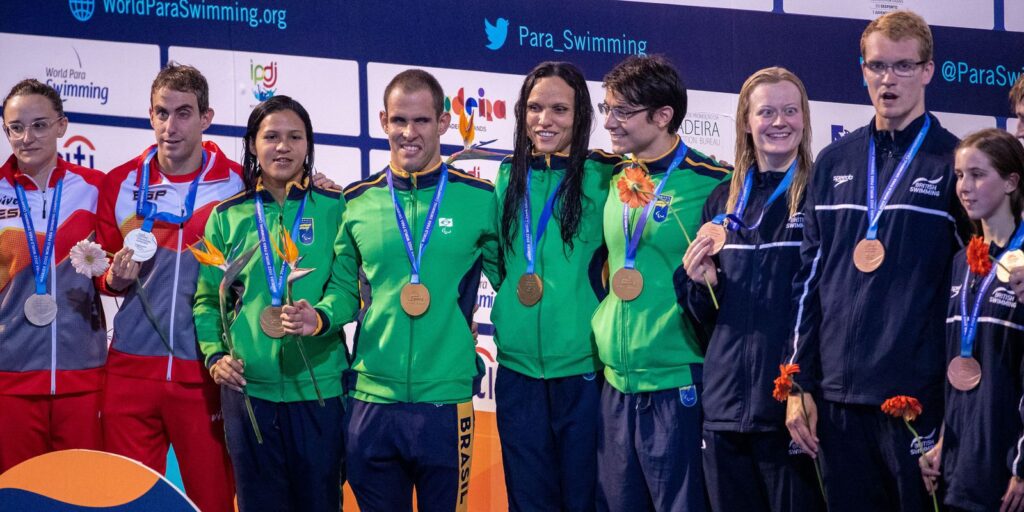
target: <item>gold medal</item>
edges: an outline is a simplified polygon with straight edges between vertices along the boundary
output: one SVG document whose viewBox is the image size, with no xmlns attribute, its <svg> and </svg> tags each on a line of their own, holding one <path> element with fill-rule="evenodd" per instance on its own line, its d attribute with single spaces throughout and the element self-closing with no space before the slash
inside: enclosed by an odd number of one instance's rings
<svg viewBox="0 0 1024 512">
<path fill-rule="evenodd" d="M 520 302 L 525 306 L 530 307 L 539 302 L 543 294 L 543 283 L 539 275 L 527 273 L 521 276 L 518 282 L 516 291 Z"/>
<path fill-rule="evenodd" d="M 727 234 L 726 229 L 723 225 L 707 222 L 701 226 L 697 233 L 697 237 L 705 236 L 711 239 L 713 242 L 709 255 L 715 255 L 725 246 Z"/>
<path fill-rule="evenodd" d="M 408 283 L 402 289 L 400 295 L 401 308 L 411 317 L 418 317 L 424 314 L 430 306 L 430 295 L 428 289 L 421 283 Z"/>
<path fill-rule="evenodd" d="M 259 318 L 259 322 L 262 330 L 268 337 L 277 339 L 284 337 L 285 333 L 281 321 L 282 308 L 278 306 L 266 306 L 261 312 Z"/>
<path fill-rule="evenodd" d="M 644 282 L 642 274 L 637 269 L 621 268 L 614 275 L 612 281 L 612 289 L 616 296 L 625 301 L 631 301 L 637 298 L 642 291 Z"/>
<path fill-rule="evenodd" d="M 997 278 L 1004 283 L 1008 283 L 1010 279 L 1010 272 L 1016 268 L 1024 265 L 1024 252 L 1018 249 L 1004 253 L 998 260 L 1001 265 L 996 265 Z"/>
<path fill-rule="evenodd" d="M 968 357 L 956 356 L 949 364 L 947 370 L 947 377 L 951 385 L 955 388 L 961 391 L 968 391 L 976 387 L 980 382 L 982 375 L 980 364 L 974 357 Z"/>
<path fill-rule="evenodd" d="M 856 268 L 863 273 L 870 273 L 878 269 L 882 264 L 885 258 L 885 249 L 881 242 L 876 239 L 863 239 L 856 245 L 853 256 L 853 261 Z"/>
</svg>

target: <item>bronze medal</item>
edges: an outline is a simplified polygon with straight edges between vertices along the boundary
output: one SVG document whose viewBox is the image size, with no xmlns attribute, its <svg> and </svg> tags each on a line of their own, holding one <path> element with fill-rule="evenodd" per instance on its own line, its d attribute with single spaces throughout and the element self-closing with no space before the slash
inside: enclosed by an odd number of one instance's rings
<svg viewBox="0 0 1024 512">
<path fill-rule="evenodd" d="M 949 363 L 947 371 L 947 377 L 951 385 L 955 388 L 961 391 L 968 391 L 976 387 L 980 382 L 982 375 L 982 370 L 978 361 L 972 357 L 967 357 L 957 356 Z"/>
<path fill-rule="evenodd" d="M 714 242 L 708 255 L 715 255 L 723 248 L 726 242 L 727 233 L 726 228 L 722 225 L 709 222 L 705 222 L 700 228 L 697 233 L 697 237 L 705 236 L 711 239 Z"/>
<path fill-rule="evenodd" d="M 642 291 L 644 282 L 642 274 L 637 269 L 621 268 L 614 275 L 612 281 L 612 289 L 616 296 L 625 301 L 631 301 L 637 298 Z"/>
<path fill-rule="evenodd" d="M 57 309 L 57 305 L 53 297 L 48 294 L 33 294 L 25 301 L 24 308 L 24 313 L 29 322 L 37 326 L 43 327 L 52 323 L 56 317 Z"/>
<path fill-rule="evenodd" d="M 864 273 L 870 273 L 878 269 L 885 259 L 885 249 L 881 242 L 876 239 L 863 239 L 856 245 L 853 256 L 854 266 L 860 271 Z"/>
<path fill-rule="evenodd" d="M 401 289 L 400 300 L 402 309 L 411 317 L 418 317 L 424 314 L 430 306 L 430 295 L 428 289 L 421 283 L 408 283 Z"/>
<path fill-rule="evenodd" d="M 530 307 L 539 302 L 543 294 L 543 283 L 539 275 L 527 273 L 521 276 L 518 282 L 516 291 L 520 302 L 525 306 Z"/>
<path fill-rule="evenodd" d="M 278 306 L 266 306 L 261 312 L 259 318 L 259 322 L 262 330 L 268 337 L 277 339 L 284 337 L 285 333 L 281 320 L 282 308 Z"/>
</svg>

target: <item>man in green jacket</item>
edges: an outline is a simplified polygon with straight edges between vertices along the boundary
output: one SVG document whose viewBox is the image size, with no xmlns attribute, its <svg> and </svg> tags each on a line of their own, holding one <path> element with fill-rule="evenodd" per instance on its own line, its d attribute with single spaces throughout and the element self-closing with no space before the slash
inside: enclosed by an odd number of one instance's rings
<svg viewBox="0 0 1024 512">
<path fill-rule="evenodd" d="M 676 133 L 686 113 L 686 91 L 672 65 L 660 56 L 629 57 L 604 76 L 605 100 L 599 107 L 616 153 L 629 154 L 612 180 L 604 211 L 604 236 L 608 248 L 611 291 L 598 307 L 592 321 L 599 357 L 604 364 L 606 381 L 601 400 L 602 431 L 598 441 L 599 509 L 614 510 L 702 511 L 706 509 L 701 458 L 702 417 L 699 402 L 703 356 L 694 326 L 677 304 L 673 283 L 673 273 L 682 272 L 681 258 L 697 230 L 702 207 L 710 191 L 729 175 L 713 160 L 689 148 Z M 630 183 L 649 183 L 654 195 L 630 192 Z"/>
<path fill-rule="evenodd" d="M 284 327 L 289 332 L 328 336 L 358 316 L 360 303 L 357 269 L 364 271 L 370 290 L 367 307 L 358 329 L 352 363 L 354 376 L 347 422 L 347 476 L 362 511 L 410 510 L 414 486 L 419 503 L 429 503 L 432 508 L 466 510 L 474 423 L 472 401 L 474 379 L 479 372 L 470 323 L 484 258 L 489 276 L 495 279 L 496 243 L 493 214 L 493 185 L 447 166 L 440 159 L 440 137 L 449 127 L 451 116 L 443 111 L 444 93 L 436 79 L 424 70 L 411 69 L 398 74 L 386 87 L 380 122 L 389 139 L 391 158 L 389 167 L 345 189 L 346 209 L 335 246 L 334 270 L 323 299 L 313 307 L 304 301 L 285 309 Z"/>
</svg>

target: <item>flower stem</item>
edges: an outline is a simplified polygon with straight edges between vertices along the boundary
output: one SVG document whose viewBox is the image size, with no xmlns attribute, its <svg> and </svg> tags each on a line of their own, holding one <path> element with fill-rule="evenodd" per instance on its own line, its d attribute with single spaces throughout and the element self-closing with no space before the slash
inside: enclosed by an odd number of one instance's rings
<svg viewBox="0 0 1024 512">
<path fill-rule="evenodd" d="M 826 510 L 827 508 L 827 494 L 824 486 L 820 461 L 817 457 L 812 458 L 815 468 L 816 475 L 821 493 L 823 498 L 826 503 Z M 794 380 L 792 385 L 796 388 L 800 398 L 801 412 L 805 422 L 810 428 L 810 420 L 805 406 L 804 397 L 805 392 L 801 386 Z"/>
<path fill-rule="evenodd" d="M 222 326 L 222 338 L 231 358 L 235 359 L 235 351 L 230 332 L 230 326 L 227 319 L 225 289 L 225 283 L 222 283 L 220 288 L 221 292 L 219 298 L 219 307 Z M 244 402 L 250 422 L 253 428 L 258 444 L 263 445 L 263 438 L 255 416 L 250 397 L 245 386 L 241 386 Z"/>
<path fill-rule="evenodd" d="M 706 271 L 702 271 L 705 282 L 712 298 L 713 304 L 716 310 L 720 309 L 716 296 L 707 276 Z M 692 240 L 688 234 L 683 224 L 674 209 L 670 209 L 671 212 L 677 223 L 681 229 L 688 244 L 692 244 Z"/>
<path fill-rule="evenodd" d="M 305 366 L 308 372 L 317 397 L 318 402 L 321 407 L 325 407 L 325 403 L 314 372 L 304 349 L 304 344 L 301 336 L 297 335 L 292 335 Z M 293 305 L 292 294 L 292 283 L 290 281 L 287 285 L 287 302 L 289 305 Z"/>
<path fill-rule="evenodd" d="M 144 313 L 151 324 L 157 332 L 161 341 L 168 352 L 169 353 L 173 353 L 173 351 L 168 340 L 167 336 L 159 324 L 153 311 L 147 295 L 140 280 L 136 276 L 135 281 L 137 291 L 136 293 L 139 298 L 143 308 Z"/>
<path fill-rule="evenodd" d="M 994 257 L 991 254 L 987 256 L 991 259 L 990 260 L 996 264 L 1005 271 L 1009 273 L 1010 269 L 1003 265 L 998 259 Z"/>
<path fill-rule="evenodd" d="M 902 417 L 905 424 L 914 437 L 914 441 L 920 451 L 922 456 L 925 453 L 922 440 L 920 438 L 919 434 L 912 426 L 906 417 Z M 939 509 L 935 490 L 933 489 L 930 493 L 932 499 L 934 512 L 938 512 Z"/>
</svg>

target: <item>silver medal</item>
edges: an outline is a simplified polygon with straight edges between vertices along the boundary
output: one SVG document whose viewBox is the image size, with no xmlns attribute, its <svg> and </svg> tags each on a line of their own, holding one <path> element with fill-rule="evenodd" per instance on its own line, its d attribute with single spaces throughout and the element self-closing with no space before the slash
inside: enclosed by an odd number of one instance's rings
<svg viewBox="0 0 1024 512">
<path fill-rule="evenodd" d="M 154 235 L 141 229 L 134 229 L 124 238 L 124 245 L 133 250 L 132 260 L 138 262 L 144 262 L 149 260 L 155 255 L 157 248 L 157 243 Z"/>
<path fill-rule="evenodd" d="M 24 313 L 29 322 L 37 326 L 46 326 L 52 323 L 56 317 L 57 309 L 57 305 L 53 297 L 48 294 L 34 294 L 26 300 L 24 307 Z"/>
</svg>

